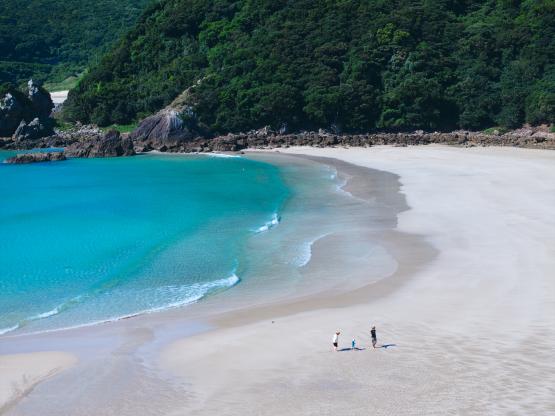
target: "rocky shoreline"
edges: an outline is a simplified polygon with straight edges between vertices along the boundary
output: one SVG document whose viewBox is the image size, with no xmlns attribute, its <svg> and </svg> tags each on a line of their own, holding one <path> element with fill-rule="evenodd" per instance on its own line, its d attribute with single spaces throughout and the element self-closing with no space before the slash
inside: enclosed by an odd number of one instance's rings
<svg viewBox="0 0 555 416">
<path fill-rule="evenodd" d="M 178 146 L 165 148 L 164 151 L 192 152 L 230 151 L 238 151 L 249 148 L 274 148 L 298 146 L 327 147 L 339 146 L 350 147 L 367 147 L 379 145 L 388 145 L 401 146 L 439 144 L 471 147 L 476 146 L 503 146 L 544 149 L 555 149 L 555 133 L 551 133 L 533 129 L 524 129 L 516 130 L 503 134 L 486 134 L 481 132 L 459 131 L 444 133 L 440 132 L 428 133 L 420 131 L 409 133 L 386 133 L 348 134 L 338 135 L 322 131 L 316 132 L 303 132 L 295 134 L 279 134 L 267 129 L 264 129 L 247 133 L 230 134 L 209 139 L 198 139 L 182 143 Z"/>
<path fill-rule="evenodd" d="M 146 140 L 141 136 L 134 133 L 122 134 L 114 130 L 104 132 L 95 126 L 79 125 L 72 130 L 58 132 L 54 135 L 33 140 L 0 139 L 0 148 L 15 150 L 27 150 L 35 148 L 65 148 L 64 154 L 68 157 L 109 157 L 128 156 L 149 151 L 195 153 L 218 152 L 236 152 L 251 148 L 262 149 L 283 148 L 297 146 L 326 147 L 369 147 L 379 145 L 405 146 L 438 144 L 467 147 L 482 146 L 499 146 L 544 149 L 555 149 L 555 133 L 551 133 L 545 128 L 524 128 L 504 133 L 495 132 L 491 134 L 480 132 L 461 131 L 428 133 L 421 131 L 406 133 L 335 134 L 322 130 L 287 134 L 281 134 L 267 127 L 245 133 L 229 134 L 212 138 L 194 138 L 162 133 Z"/>
<path fill-rule="evenodd" d="M 437 144 L 460 146 L 503 146 L 545 149 L 555 149 L 555 135 L 547 126 L 527 127 L 507 132 L 494 131 L 488 132 L 457 131 L 449 132 L 428 132 L 420 131 L 399 133 L 377 132 L 362 134 L 338 134 L 325 130 L 288 133 L 284 129 L 277 131 L 268 127 L 243 133 L 234 133 L 212 137 L 199 125 L 192 107 L 188 106 L 188 90 L 184 91 L 169 106 L 146 118 L 131 133 L 121 134 L 115 130 L 105 132 L 96 126 L 76 124 L 71 129 L 55 129 L 51 112 L 54 105 L 48 92 L 38 84 L 30 79 L 26 94 L 13 90 L 0 99 L 0 135 L 9 136 L 4 138 L 0 137 L 0 148 L 12 150 L 27 150 L 41 148 L 64 148 L 65 156 L 82 158 L 131 156 L 136 153 L 149 151 L 197 153 L 208 152 L 235 152 L 250 148 L 265 149 L 298 146 L 325 147 L 367 147 L 379 145 L 403 146 Z M 20 163 L 30 163 L 36 160 L 23 156 Z"/>
</svg>

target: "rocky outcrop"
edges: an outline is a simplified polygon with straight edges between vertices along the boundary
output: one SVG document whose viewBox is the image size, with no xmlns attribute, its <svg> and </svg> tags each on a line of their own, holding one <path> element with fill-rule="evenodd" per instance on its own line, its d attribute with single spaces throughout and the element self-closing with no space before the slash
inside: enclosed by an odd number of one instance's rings
<svg viewBox="0 0 555 416">
<path fill-rule="evenodd" d="M 54 106 L 48 92 L 38 84 L 31 79 L 28 84 L 27 96 L 13 88 L 0 99 L 0 137 L 9 137 L 15 134 L 14 140 L 30 140 L 51 135 L 53 133 L 50 115 Z"/>
<path fill-rule="evenodd" d="M 428 133 L 421 131 L 410 133 L 387 133 L 345 134 L 339 135 L 324 131 L 314 132 L 303 132 L 292 134 L 280 134 L 268 128 L 243 133 L 231 134 L 210 139 L 199 138 L 181 144 L 171 151 L 194 152 L 207 152 L 238 151 L 249 148 L 256 148 L 260 149 L 296 146 L 331 147 L 337 146 L 350 147 L 365 147 L 379 145 L 391 145 L 398 146 L 440 144 L 470 147 L 475 146 L 505 146 L 550 149 L 555 149 L 555 134 L 539 129 L 522 129 L 500 134 L 487 134 L 480 132 L 458 131 L 445 133 L 441 132 Z"/>
<path fill-rule="evenodd" d="M 24 103 L 14 94 L 8 92 L 0 100 L 0 137 L 8 137 L 12 135 L 19 125 L 24 116 Z"/>
<path fill-rule="evenodd" d="M 54 108 L 54 105 L 50 95 L 41 85 L 35 82 L 31 79 L 28 83 L 28 97 L 32 107 L 33 116 L 41 119 L 45 119 L 49 118 L 53 108 Z"/>
<path fill-rule="evenodd" d="M 165 109 L 157 113 L 144 119 L 134 131 L 130 135 L 130 139 L 134 142 L 136 146 L 142 150 L 150 150 L 155 149 L 163 151 L 178 149 L 184 143 L 191 140 L 197 135 L 183 119 L 185 117 L 175 109 Z"/>
<path fill-rule="evenodd" d="M 115 130 L 111 130 L 104 135 L 83 138 L 66 147 L 65 152 L 68 157 L 91 158 L 106 157 L 133 156 L 135 153 L 132 141 L 128 138 L 123 138 L 119 132 Z"/>
<path fill-rule="evenodd" d="M 48 153 L 29 153 L 19 154 L 8 159 L 4 161 L 4 163 L 11 164 L 23 164 L 45 162 L 60 161 L 67 160 L 63 152 L 50 152 Z"/>
<path fill-rule="evenodd" d="M 48 135 L 52 134 L 52 129 L 49 120 L 40 122 L 39 118 L 34 118 L 31 122 L 27 123 L 23 119 L 21 122 L 15 132 L 13 136 L 14 140 L 19 141 L 32 141 L 37 140 Z"/>
</svg>

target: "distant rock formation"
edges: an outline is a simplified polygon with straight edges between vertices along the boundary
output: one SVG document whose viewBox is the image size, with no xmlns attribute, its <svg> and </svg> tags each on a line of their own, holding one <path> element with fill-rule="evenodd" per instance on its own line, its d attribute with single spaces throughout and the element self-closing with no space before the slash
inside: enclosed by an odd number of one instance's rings
<svg viewBox="0 0 555 416">
<path fill-rule="evenodd" d="M 39 139 L 48 135 L 52 133 L 51 123 L 47 120 L 46 122 L 41 122 L 38 118 L 34 118 L 31 122 L 27 123 L 23 119 L 13 135 L 14 140 L 19 141 L 33 141 Z"/>
<path fill-rule="evenodd" d="M 0 137 L 9 137 L 15 134 L 14 140 L 25 140 L 29 138 L 35 139 L 53 134 L 52 126 L 53 124 L 50 115 L 54 106 L 48 92 L 38 84 L 31 79 L 28 84 L 27 96 L 16 90 L 12 90 L 6 93 L 0 100 Z"/>
<path fill-rule="evenodd" d="M 176 148 L 183 143 L 191 140 L 198 135 L 186 124 L 182 116 L 177 110 L 171 109 L 165 109 L 157 113 L 144 119 L 134 131 L 130 135 L 130 139 L 140 148 L 144 150 L 158 149 L 164 151 Z"/>
<path fill-rule="evenodd" d="M 49 118 L 53 108 L 54 108 L 54 104 L 49 93 L 39 84 L 35 82 L 31 79 L 28 83 L 28 98 L 31 103 L 32 107 L 33 116 L 41 119 L 45 119 Z"/>
<path fill-rule="evenodd" d="M 123 138 L 119 132 L 115 130 L 111 130 L 104 135 L 98 136 L 86 137 L 81 140 L 77 141 L 65 148 L 65 154 L 69 157 L 87 158 L 108 157 L 131 156 L 135 154 L 135 153 L 132 141 L 128 138 Z"/>
<path fill-rule="evenodd" d="M 59 161 L 67 160 L 63 152 L 49 152 L 47 153 L 29 153 L 19 154 L 8 159 L 3 162 L 9 164 L 24 164 L 44 162 Z"/>
<path fill-rule="evenodd" d="M 201 79 L 178 95 L 167 107 L 141 121 L 138 127 L 130 134 L 130 138 L 135 144 L 136 148 L 140 151 L 158 150 L 163 151 L 177 151 L 186 143 L 196 138 L 206 136 L 205 129 L 197 123 L 196 115 L 193 110 L 193 99 L 191 93 L 192 89 L 200 85 L 203 79 Z"/>
<path fill-rule="evenodd" d="M 10 137 L 15 131 L 24 117 L 24 103 L 13 94 L 8 92 L 0 100 L 0 137 Z"/>
</svg>

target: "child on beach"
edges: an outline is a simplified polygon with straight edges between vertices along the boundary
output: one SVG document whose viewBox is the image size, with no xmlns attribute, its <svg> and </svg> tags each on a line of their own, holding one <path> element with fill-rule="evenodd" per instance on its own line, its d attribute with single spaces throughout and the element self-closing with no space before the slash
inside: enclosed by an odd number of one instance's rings
<svg viewBox="0 0 555 416">
<path fill-rule="evenodd" d="M 333 337 L 333 343 L 334 349 L 337 353 L 338 345 L 338 338 L 340 334 L 340 331 L 336 331 L 336 332 Z"/>
<path fill-rule="evenodd" d="M 354 350 L 356 347 L 356 342 L 354 337 L 352 340 L 351 346 L 351 350 L 352 349 Z"/>
</svg>

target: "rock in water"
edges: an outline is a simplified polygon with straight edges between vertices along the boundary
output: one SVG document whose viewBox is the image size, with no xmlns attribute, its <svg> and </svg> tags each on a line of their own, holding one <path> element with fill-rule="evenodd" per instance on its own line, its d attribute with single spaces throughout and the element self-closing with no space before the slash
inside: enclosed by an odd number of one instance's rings
<svg viewBox="0 0 555 416">
<path fill-rule="evenodd" d="M 44 137 L 52 133 L 51 127 L 40 121 L 39 118 L 35 118 L 28 125 L 23 119 L 14 133 L 13 138 L 17 141 L 32 140 L 36 140 L 40 138 Z"/>
<path fill-rule="evenodd" d="M 32 105 L 34 116 L 40 119 L 47 119 L 50 115 L 54 106 L 50 94 L 39 84 L 35 82 L 31 79 L 28 83 L 28 97 Z"/>
<path fill-rule="evenodd" d="M 184 142 L 191 140 L 195 136 L 191 130 L 187 127 L 179 112 L 173 109 L 164 109 L 157 113 L 144 119 L 134 131 L 130 135 L 131 140 L 145 148 L 162 149 L 173 148 Z"/>
<path fill-rule="evenodd" d="M 63 152 L 50 152 L 48 153 L 29 153 L 19 154 L 8 159 L 4 161 L 4 163 L 11 164 L 23 164 L 44 162 L 59 161 L 67 160 Z"/>
<path fill-rule="evenodd" d="M 12 93 L 6 93 L 4 97 L 0 101 L 0 137 L 10 137 L 17 128 L 24 116 L 24 106 Z"/>
<path fill-rule="evenodd" d="M 111 130 L 105 134 L 105 135 L 76 142 L 72 144 L 65 149 L 65 152 L 68 157 L 90 158 L 105 157 L 133 156 L 135 153 L 132 141 L 128 138 L 123 138 L 117 130 Z"/>
</svg>

